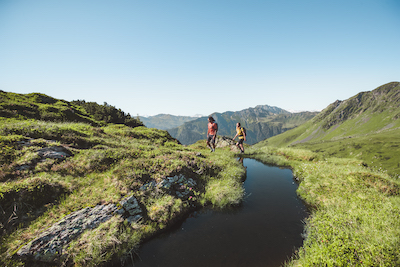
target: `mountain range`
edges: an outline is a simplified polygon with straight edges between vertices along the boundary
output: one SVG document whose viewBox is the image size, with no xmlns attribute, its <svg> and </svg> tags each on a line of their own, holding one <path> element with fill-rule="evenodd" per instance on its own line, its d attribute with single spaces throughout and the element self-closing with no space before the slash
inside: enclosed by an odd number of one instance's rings
<svg viewBox="0 0 400 267">
<path fill-rule="evenodd" d="M 400 174 L 400 161 L 399 157 L 400 151 L 400 82 L 390 82 L 379 87 L 371 91 L 361 92 L 354 96 L 346 100 L 342 101 L 337 100 L 327 107 L 316 116 L 307 122 L 294 129 L 288 131 L 260 142 L 257 146 L 265 146 L 265 145 L 282 147 L 285 146 L 309 149 L 313 151 L 318 152 L 327 157 L 351 157 L 362 159 L 367 165 L 379 169 L 388 170 L 393 174 Z"/>
<path fill-rule="evenodd" d="M 250 108 L 235 112 L 231 111 L 220 113 L 215 113 L 211 114 L 218 124 L 218 135 L 222 135 L 232 137 L 236 134 L 235 128 L 237 122 L 240 122 L 243 127 L 245 127 L 247 134 L 247 139 L 246 143 L 251 145 L 270 137 L 277 135 L 288 130 L 296 127 L 304 123 L 314 117 L 319 112 L 309 112 L 291 113 L 283 109 L 266 105 L 259 105 L 253 108 Z M 182 144 L 189 145 L 206 138 L 207 126 L 207 121 L 208 117 L 202 117 L 191 121 L 185 122 L 183 125 L 167 130 L 171 135 L 173 137 L 179 140 Z"/>
<path fill-rule="evenodd" d="M 143 122 L 146 127 L 151 128 L 155 128 L 163 130 L 165 130 L 181 126 L 183 124 L 186 122 L 194 120 L 200 117 L 192 116 L 178 116 L 167 114 L 157 114 L 159 115 L 145 117 L 140 115 L 139 119 Z"/>
</svg>

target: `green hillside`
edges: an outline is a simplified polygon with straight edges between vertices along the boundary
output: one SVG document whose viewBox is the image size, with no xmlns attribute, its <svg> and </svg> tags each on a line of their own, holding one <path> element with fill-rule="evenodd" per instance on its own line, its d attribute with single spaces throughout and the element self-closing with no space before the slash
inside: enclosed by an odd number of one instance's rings
<svg viewBox="0 0 400 267">
<path fill-rule="evenodd" d="M 80 101 L 67 102 L 39 94 L 24 95 L 0 92 L 0 266 L 113 266 L 132 263 L 141 243 L 169 227 L 191 211 L 209 205 L 220 208 L 240 204 L 244 197 L 243 180 L 246 170 L 229 147 L 219 148 L 213 153 L 209 152 L 203 139 L 190 146 L 183 146 L 166 131 L 144 127 L 140 121 L 112 106 Z M 399 121 L 399 83 L 389 83 L 369 92 L 364 92 L 344 101 L 337 101 L 316 116 L 306 113 L 297 117 L 291 114 L 262 106 L 252 110 L 245 110 L 239 115 L 233 112 L 214 114 L 224 128 L 242 118 L 256 124 L 261 121 L 261 114 L 271 113 L 263 118 L 273 125 L 285 124 L 289 129 L 304 120 L 302 125 L 246 148 L 244 156 L 254 158 L 268 164 L 291 168 L 298 187 L 297 193 L 308 206 L 310 214 L 304 222 L 304 243 L 283 266 L 400 266 L 400 183 L 398 174 Z M 206 122 L 201 121 L 198 127 L 205 128 Z"/>
<path fill-rule="evenodd" d="M 78 100 L 70 102 L 63 100 L 56 99 L 46 95 L 38 93 L 23 94 L 19 94 L 8 92 L 0 91 L 0 117 L 7 118 L 14 118 L 20 120 L 31 119 L 56 122 L 80 122 L 87 123 L 93 126 L 100 126 L 108 123 L 123 124 L 132 127 L 143 126 L 143 123 L 139 120 L 131 117 L 130 114 L 125 114 L 123 111 L 105 103 L 102 105 L 92 102 L 87 102 Z"/>
<path fill-rule="evenodd" d="M 211 155 L 203 144 L 194 149 L 182 146 L 165 131 L 143 127 L 142 123 L 108 104 L 100 105 L 91 102 L 79 101 L 68 102 L 40 94 L 19 94 L 0 92 L 0 266 L 105 266 L 111 263 L 119 266 L 128 260 L 143 241 L 172 225 L 177 220 L 192 210 L 207 205 L 222 207 L 239 203 L 243 196 L 242 179 L 245 171 L 231 153 L 221 149 Z"/>
<path fill-rule="evenodd" d="M 274 136 L 300 125 L 312 118 L 318 113 L 316 112 L 311 112 L 291 113 L 280 108 L 260 105 L 256 107 L 234 112 L 214 113 L 212 115 L 218 124 L 219 129 L 217 134 L 232 137 L 236 134 L 235 128 L 237 122 L 240 122 L 242 126 L 246 128 L 247 134 L 247 139 L 246 143 L 251 145 L 256 143 L 269 137 Z M 192 144 L 200 140 L 206 139 L 207 125 L 207 117 L 203 117 L 192 121 L 184 123 L 183 125 L 173 129 L 168 129 L 168 132 L 175 138 L 185 145 Z"/>
<path fill-rule="evenodd" d="M 400 152 L 400 82 L 392 82 L 381 86 L 372 91 L 362 92 L 344 101 L 337 101 L 333 103 L 312 119 L 304 124 L 296 128 L 277 136 L 272 137 L 255 145 L 261 147 L 265 145 L 282 147 L 287 146 L 309 149 L 313 151 L 318 152 L 328 157 L 334 156 L 355 158 L 363 160 L 369 167 L 386 170 L 393 174 L 400 174 L 400 161 L 398 156 Z"/>
</svg>

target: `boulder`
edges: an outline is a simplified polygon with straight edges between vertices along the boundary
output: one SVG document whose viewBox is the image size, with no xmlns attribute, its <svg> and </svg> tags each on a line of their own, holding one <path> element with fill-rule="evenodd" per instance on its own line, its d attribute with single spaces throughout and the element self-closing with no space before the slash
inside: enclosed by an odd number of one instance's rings
<svg viewBox="0 0 400 267">
<path fill-rule="evenodd" d="M 37 152 L 39 156 L 43 159 L 49 158 L 54 159 L 64 159 L 67 157 L 71 156 L 72 154 L 70 151 L 65 148 L 61 146 L 52 146 L 50 147 L 46 147 L 38 150 Z"/>
<path fill-rule="evenodd" d="M 61 220 L 43 232 L 36 238 L 19 249 L 16 254 L 18 256 L 25 260 L 33 260 L 50 263 L 59 261 L 63 254 L 63 250 L 68 244 L 72 240 L 76 238 L 80 235 L 87 229 L 94 229 L 100 224 L 110 219 L 117 208 L 115 204 L 110 204 L 106 205 L 99 205 L 93 208 L 88 207 L 70 214 L 61 219 Z"/>
<path fill-rule="evenodd" d="M 223 136 L 217 136 L 216 143 L 216 148 L 219 148 L 230 147 L 230 150 L 236 152 L 240 152 L 240 150 L 236 145 L 237 141 L 236 141 L 229 137 Z"/>
<path fill-rule="evenodd" d="M 191 189 L 198 185 L 194 179 L 185 177 L 182 173 L 171 177 L 167 177 L 157 184 L 154 180 L 141 186 L 139 190 L 144 191 L 148 191 L 158 189 L 163 191 L 166 193 L 175 195 L 179 198 L 187 198 L 191 192 Z M 187 189 L 190 188 L 190 190 Z"/>
<path fill-rule="evenodd" d="M 142 217 L 142 210 L 137 200 L 133 195 L 129 195 L 120 201 L 120 207 L 116 212 L 116 213 L 121 215 L 125 218 L 130 222 L 135 222 L 141 219 Z"/>
</svg>

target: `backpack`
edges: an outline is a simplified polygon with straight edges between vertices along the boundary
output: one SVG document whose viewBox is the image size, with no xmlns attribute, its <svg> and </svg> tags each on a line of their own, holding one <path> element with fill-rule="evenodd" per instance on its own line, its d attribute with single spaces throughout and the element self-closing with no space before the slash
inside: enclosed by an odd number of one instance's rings
<svg viewBox="0 0 400 267">
<path fill-rule="evenodd" d="M 241 127 L 241 129 L 245 136 L 247 135 L 246 130 L 244 127 Z"/>
</svg>

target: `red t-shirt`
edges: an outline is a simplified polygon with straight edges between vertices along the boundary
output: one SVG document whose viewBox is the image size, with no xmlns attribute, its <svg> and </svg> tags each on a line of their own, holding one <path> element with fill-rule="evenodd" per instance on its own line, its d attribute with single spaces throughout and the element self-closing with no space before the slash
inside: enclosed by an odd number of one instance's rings
<svg viewBox="0 0 400 267">
<path fill-rule="evenodd" d="M 207 134 L 210 135 L 216 135 L 216 133 L 218 129 L 218 127 L 216 123 L 214 121 L 213 123 L 209 122 L 208 125 L 208 130 Z"/>
</svg>

